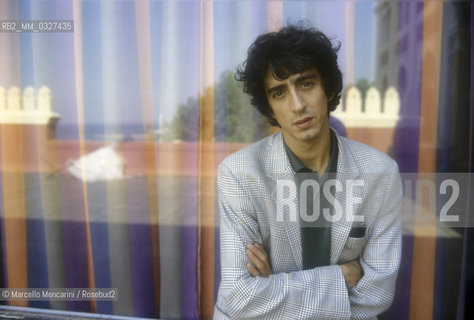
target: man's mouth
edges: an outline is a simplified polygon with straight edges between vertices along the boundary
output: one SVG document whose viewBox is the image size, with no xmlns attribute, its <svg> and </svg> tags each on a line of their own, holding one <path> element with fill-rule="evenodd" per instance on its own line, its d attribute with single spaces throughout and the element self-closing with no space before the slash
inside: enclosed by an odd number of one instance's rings
<svg viewBox="0 0 474 320">
<path fill-rule="evenodd" d="M 308 116 L 294 122 L 294 125 L 301 129 L 303 129 L 307 128 L 311 124 L 313 117 Z"/>
</svg>

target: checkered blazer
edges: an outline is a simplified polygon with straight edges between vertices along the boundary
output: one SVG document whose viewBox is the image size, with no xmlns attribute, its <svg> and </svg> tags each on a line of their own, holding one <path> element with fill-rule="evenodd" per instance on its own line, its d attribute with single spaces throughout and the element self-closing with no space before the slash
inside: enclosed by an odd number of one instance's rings
<svg viewBox="0 0 474 320">
<path fill-rule="evenodd" d="M 282 134 L 278 132 L 227 157 L 219 166 L 217 182 L 220 215 L 221 279 L 217 301 L 214 312 L 214 319 L 373 319 L 390 306 L 394 295 L 396 279 L 401 257 L 401 236 L 400 213 L 402 190 L 397 164 L 386 155 L 366 145 L 337 136 L 339 152 L 337 167 L 337 179 L 352 179 L 363 180 L 363 187 L 353 188 L 355 197 L 347 197 L 346 190 L 336 190 L 335 199 L 340 203 L 344 217 L 351 208 L 354 215 L 363 215 L 366 231 L 363 237 L 353 238 L 349 236 L 353 223 L 344 219 L 332 223 L 330 265 L 302 271 L 302 258 L 299 220 L 292 219 L 287 205 L 283 210 L 283 219 L 277 219 L 277 196 L 276 185 L 278 180 L 294 180 L 294 174 L 284 148 Z M 246 243 L 260 243 L 267 251 L 274 274 L 268 277 L 252 277 L 246 268 L 248 259 L 245 253 Z M 365 274 L 354 288 L 349 289 L 338 265 L 359 258 Z"/>
</svg>

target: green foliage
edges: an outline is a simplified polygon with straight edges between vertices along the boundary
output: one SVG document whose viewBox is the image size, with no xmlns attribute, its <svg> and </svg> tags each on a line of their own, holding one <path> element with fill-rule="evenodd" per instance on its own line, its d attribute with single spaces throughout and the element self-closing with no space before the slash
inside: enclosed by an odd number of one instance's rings
<svg viewBox="0 0 474 320">
<path fill-rule="evenodd" d="M 268 125 L 264 117 L 251 105 L 249 96 L 243 92 L 241 87 L 237 83 L 232 72 L 228 71 L 222 75 L 219 82 L 216 87 L 215 94 L 215 129 L 216 141 L 227 142 L 251 142 L 256 141 L 268 135 Z"/>
<path fill-rule="evenodd" d="M 268 125 L 264 117 L 251 105 L 248 95 L 244 94 L 236 82 L 231 71 L 226 71 L 221 77 L 214 88 L 215 116 L 215 140 L 221 142 L 251 142 L 256 141 L 268 135 Z M 176 114 L 171 122 L 165 124 L 162 129 L 161 140 L 166 141 L 182 140 L 185 141 L 196 141 L 198 137 L 199 105 L 199 100 L 196 96 L 195 98 L 189 98 L 186 103 L 179 106 Z"/>
<path fill-rule="evenodd" d="M 198 98 L 188 98 L 187 103 L 179 105 L 178 109 L 172 121 L 164 124 L 162 130 L 160 140 L 165 141 L 174 141 L 178 140 L 189 141 L 197 141 L 198 137 L 199 106 Z"/>
</svg>

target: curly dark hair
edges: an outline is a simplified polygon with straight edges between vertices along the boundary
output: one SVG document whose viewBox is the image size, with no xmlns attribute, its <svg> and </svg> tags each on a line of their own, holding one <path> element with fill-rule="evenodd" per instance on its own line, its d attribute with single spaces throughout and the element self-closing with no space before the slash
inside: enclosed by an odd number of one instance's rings
<svg viewBox="0 0 474 320">
<path fill-rule="evenodd" d="M 299 24 L 286 26 L 279 31 L 260 35 L 249 48 L 247 60 L 237 69 L 235 80 L 243 82 L 243 91 L 251 96 L 251 102 L 268 120 L 271 125 L 280 126 L 273 115 L 265 93 L 263 80 L 269 68 L 276 79 L 283 80 L 292 75 L 313 67 L 317 69 L 321 76 L 324 90 L 327 97 L 333 96 L 328 103 L 328 113 L 334 111 L 340 100 L 342 88 L 342 75 L 337 63 L 337 52 L 340 47 L 340 43 L 334 47 L 329 39 L 321 32 L 313 28 Z"/>
</svg>

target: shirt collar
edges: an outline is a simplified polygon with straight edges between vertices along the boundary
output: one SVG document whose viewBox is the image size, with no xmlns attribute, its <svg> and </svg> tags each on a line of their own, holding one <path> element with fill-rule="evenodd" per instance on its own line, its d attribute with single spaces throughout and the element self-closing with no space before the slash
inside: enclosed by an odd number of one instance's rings
<svg viewBox="0 0 474 320">
<path fill-rule="evenodd" d="M 337 140 L 335 134 L 331 128 L 330 133 L 331 147 L 330 156 L 327 168 L 326 167 L 326 172 L 336 172 L 337 170 L 338 153 Z M 285 150 L 292 168 L 296 172 L 316 172 L 311 169 L 305 166 L 300 160 L 287 145 L 283 138 Z"/>
</svg>

